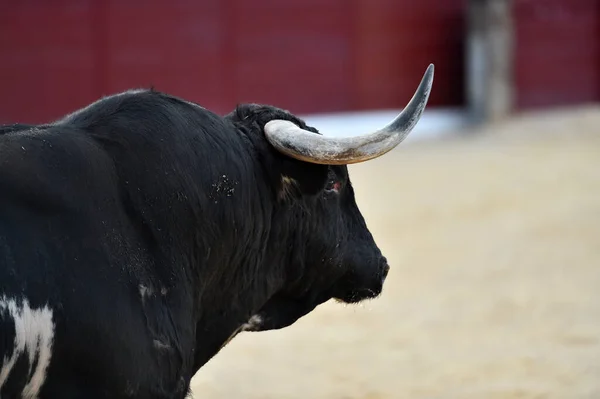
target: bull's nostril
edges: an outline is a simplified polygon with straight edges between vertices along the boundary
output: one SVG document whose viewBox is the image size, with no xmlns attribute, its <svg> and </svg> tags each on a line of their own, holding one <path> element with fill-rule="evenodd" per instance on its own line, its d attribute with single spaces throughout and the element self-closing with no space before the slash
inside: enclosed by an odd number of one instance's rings
<svg viewBox="0 0 600 399">
<path fill-rule="evenodd" d="M 389 272 L 390 268 L 390 267 L 387 263 L 383 266 L 382 271 L 382 279 L 384 280 L 387 276 Z"/>
</svg>

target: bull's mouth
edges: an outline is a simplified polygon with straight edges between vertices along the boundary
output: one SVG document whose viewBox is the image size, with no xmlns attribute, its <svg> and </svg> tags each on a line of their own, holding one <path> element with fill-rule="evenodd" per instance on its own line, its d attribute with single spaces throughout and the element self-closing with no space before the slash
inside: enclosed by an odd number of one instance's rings
<svg viewBox="0 0 600 399">
<path fill-rule="evenodd" d="M 361 289 L 352 290 L 345 294 L 337 296 L 333 298 L 338 301 L 349 304 L 353 304 L 361 302 L 365 300 L 374 299 L 381 295 L 382 289 L 361 288 Z"/>
<path fill-rule="evenodd" d="M 346 281 L 342 281 L 337 293 L 333 295 L 333 298 L 338 301 L 349 304 L 358 303 L 365 300 L 374 299 L 380 296 L 382 292 L 384 283 L 387 277 L 389 271 L 389 267 L 385 258 L 382 258 L 381 267 L 377 273 L 368 277 L 359 278 L 355 276 L 347 278 Z"/>
</svg>

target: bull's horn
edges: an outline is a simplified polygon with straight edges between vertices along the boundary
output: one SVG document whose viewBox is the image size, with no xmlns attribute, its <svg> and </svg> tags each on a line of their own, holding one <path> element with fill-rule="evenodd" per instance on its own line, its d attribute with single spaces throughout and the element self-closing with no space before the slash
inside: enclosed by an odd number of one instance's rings
<svg viewBox="0 0 600 399">
<path fill-rule="evenodd" d="M 391 122 L 381 129 L 367 134 L 351 137 L 329 137 L 317 134 L 300 128 L 292 122 L 285 120 L 272 120 L 265 124 L 264 133 L 271 144 L 279 151 L 293 158 L 312 163 L 338 165 L 357 163 L 366 161 L 383 155 L 401 143 L 418 122 L 427 103 L 432 85 L 434 73 L 434 66 L 430 63 L 414 95 L 403 111 Z"/>
</svg>

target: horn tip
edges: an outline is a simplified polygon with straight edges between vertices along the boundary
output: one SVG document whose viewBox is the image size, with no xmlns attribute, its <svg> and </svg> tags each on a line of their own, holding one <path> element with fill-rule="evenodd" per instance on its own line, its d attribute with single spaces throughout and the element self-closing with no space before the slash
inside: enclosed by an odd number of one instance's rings
<svg viewBox="0 0 600 399">
<path fill-rule="evenodd" d="M 426 70 L 425 75 L 431 79 L 433 79 L 434 74 L 434 70 L 435 68 L 433 63 L 430 63 Z"/>
</svg>

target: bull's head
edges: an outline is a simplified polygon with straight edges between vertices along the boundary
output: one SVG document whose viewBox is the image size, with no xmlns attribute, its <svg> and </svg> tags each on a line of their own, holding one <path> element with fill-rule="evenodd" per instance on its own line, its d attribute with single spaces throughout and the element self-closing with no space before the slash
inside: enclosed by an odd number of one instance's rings
<svg viewBox="0 0 600 399">
<path fill-rule="evenodd" d="M 322 135 L 291 114 L 273 107 L 250 105 L 232 117 L 236 123 L 259 126 L 270 144 L 276 151 L 270 150 L 281 160 L 272 179 L 279 182 L 276 188 L 280 202 L 274 222 L 286 225 L 272 227 L 276 233 L 279 229 L 277 255 L 286 268 L 286 281 L 282 290 L 272 297 L 244 329 L 255 331 L 273 329 L 288 326 L 326 300 L 333 298 L 348 303 L 354 303 L 380 295 L 389 267 L 387 261 L 375 243 L 356 204 L 346 165 L 361 162 L 380 157 L 401 143 L 418 122 L 428 100 L 433 81 L 434 69 L 430 64 L 413 97 L 405 108 L 391 123 L 379 130 L 355 137 L 330 137 Z"/>
</svg>

